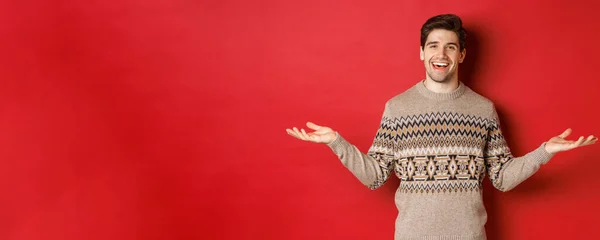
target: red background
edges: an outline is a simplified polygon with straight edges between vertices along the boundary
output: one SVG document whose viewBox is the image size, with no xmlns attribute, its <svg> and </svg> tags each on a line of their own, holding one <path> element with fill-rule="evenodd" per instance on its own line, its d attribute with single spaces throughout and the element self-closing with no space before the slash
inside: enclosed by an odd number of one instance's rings
<svg viewBox="0 0 600 240">
<path fill-rule="evenodd" d="M 310 121 L 332 127 L 365 152 L 369 147 L 378 126 L 385 101 L 424 78 L 423 64 L 419 59 L 419 28 L 426 19 L 436 14 L 452 12 L 461 16 L 469 33 L 466 62 L 461 68 L 460 78 L 471 88 L 496 102 L 507 139 L 515 155 L 521 156 L 571 126 L 576 136 L 600 133 L 598 122 L 599 3 L 591 0 L 533 1 L 374 1 L 184 1 L 180 0 L 60 1 L 25 0 L 0 2 L 0 193 L 0 239 L 392 239 L 396 214 L 392 196 L 399 182 L 395 178 L 374 192 L 361 185 L 326 146 L 299 141 L 287 135 L 284 129 Z M 484 197 L 489 216 L 487 227 L 489 239 L 561 239 L 594 238 L 600 230 L 597 218 L 599 211 L 598 145 L 559 154 L 535 175 L 511 192 L 500 193 L 485 179 Z"/>
</svg>

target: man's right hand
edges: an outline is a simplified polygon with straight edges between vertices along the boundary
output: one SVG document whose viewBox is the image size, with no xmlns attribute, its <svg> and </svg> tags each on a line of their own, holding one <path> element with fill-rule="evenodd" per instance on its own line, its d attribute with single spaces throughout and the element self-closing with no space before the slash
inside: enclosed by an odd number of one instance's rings
<svg viewBox="0 0 600 240">
<path fill-rule="evenodd" d="M 299 130 L 295 127 L 292 129 L 286 129 L 287 133 L 292 136 L 302 140 L 317 143 L 321 143 L 328 144 L 334 141 L 337 137 L 336 132 L 329 127 L 321 126 L 315 124 L 311 122 L 307 122 L 307 127 L 316 131 L 308 133 L 303 129 Z"/>
</svg>

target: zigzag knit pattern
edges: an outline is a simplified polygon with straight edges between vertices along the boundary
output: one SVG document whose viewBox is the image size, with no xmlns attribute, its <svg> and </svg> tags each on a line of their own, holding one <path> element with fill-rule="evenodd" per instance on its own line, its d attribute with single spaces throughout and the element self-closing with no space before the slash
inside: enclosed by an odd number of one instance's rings
<svg viewBox="0 0 600 240">
<path fill-rule="evenodd" d="M 509 162 L 512 158 L 501 132 L 497 119 L 490 119 L 449 112 L 438 112 L 398 118 L 383 117 L 380 127 L 368 154 L 378 161 L 384 172 L 383 176 L 369 188 L 375 188 L 384 183 L 392 169 L 401 180 L 400 190 L 404 192 L 430 193 L 445 192 L 479 191 L 487 169 L 493 183 L 497 185 L 499 172 L 503 165 Z"/>
</svg>

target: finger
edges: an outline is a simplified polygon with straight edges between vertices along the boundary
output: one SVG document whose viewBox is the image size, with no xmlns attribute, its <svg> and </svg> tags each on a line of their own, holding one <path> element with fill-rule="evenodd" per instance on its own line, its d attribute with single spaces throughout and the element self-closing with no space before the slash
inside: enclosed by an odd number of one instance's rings
<svg viewBox="0 0 600 240">
<path fill-rule="evenodd" d="M 581 145 L 585 140 L 585 139 L 582 135 L 577 141 L 570 146 L 571 149 L 581 146 Z"/>
<path fill-rule="evenodd" d="M 563 133 L 559 135 L 559 137 L 564 139 L 565 138 L 571 134 L 572 130 L 573 129 L 570 128 L 566 129 Z"/>
<path fill-rule="evenodd" d="M 581 146 L 585 146 L 593 144 L 597 141 L 597 138 L 592 135 L 591 136 L 587 136 L 589 137 L 581 144 Z"/>
<path fill-rule="evenodd" d="M 591 135 L 587 138 L 590 140 L 596 140 L 599 138 L 595 137 L 597 136 Z"/>
<path fill-rule="evenodd" d="M 587 146 L 595 143 L 595 141 L 586 141 L 582 143 L 579 147 Z"/>
<path fill-rule="evenodd" d="M 290 129 L 286 129 L 286 131 L 289 135 L 298 139 L 301 139 L 302 140 L 294 131 Z"/>
<path fill-rule="evenodd" d="M 294 130 L 290 129 L 286 129 L 286 131 L 288 134 L 292 136 L 300 139 L 300 137 L 298 135 Z"/>
<path fill-rule="evenodd" d="M 293 129 L 295 133 L 299 138 L 303 140 L 308 140 L 306 139 L 305 139 L 301 132 L 295 127 Z"/>
<path fill-rule="evenodd" d="M 309 126 L 309 128 L 314 130 L 318 130 L 322 127 L 311 122 L 307 122 L 306 124 L 308 128 Z"/>
<path fill-rule="evenodd" d="M 594 137 L 596 136 L 591 135 L 587 137 L 586 140 L 586 141 L 590 141 L 596 138 Z"/>
<path fill-rule="evenodd" d="M 304 129 L 301 129 L 301 132 L 304 138 L 306 138 L 308 140 L 312 139 L 311 138 L 305 131 Z"/>
</svg>

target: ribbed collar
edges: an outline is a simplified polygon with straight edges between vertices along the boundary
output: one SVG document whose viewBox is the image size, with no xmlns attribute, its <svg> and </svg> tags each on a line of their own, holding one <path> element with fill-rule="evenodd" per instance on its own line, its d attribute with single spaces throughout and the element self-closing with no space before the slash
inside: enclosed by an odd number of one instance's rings
<svg viewBox="0 0 600 240">
<path fill-rule="evenodd" d="M 457 88 L 450 92 L 446 93 L 437 93 L 430 90 L 425 87 L 424 81 L 419 81 L 416 85 L 416 87 L 419 93 L 424 96 L 431 99 L 442 100 L 450 100 L 455 99 L 461 96 L 462 96 L 465 91 L 466 87 L 461 81 L 459 81 L 459 85 Z"/>
</svg>

